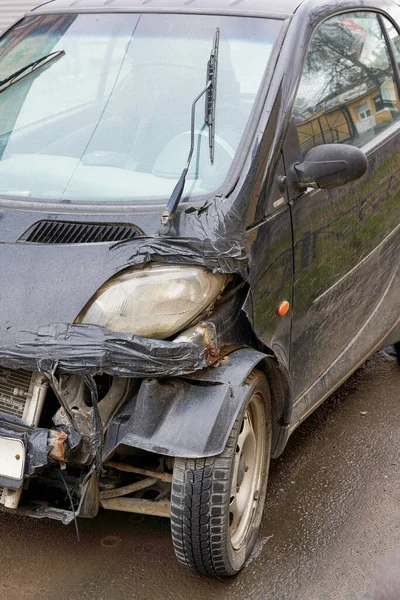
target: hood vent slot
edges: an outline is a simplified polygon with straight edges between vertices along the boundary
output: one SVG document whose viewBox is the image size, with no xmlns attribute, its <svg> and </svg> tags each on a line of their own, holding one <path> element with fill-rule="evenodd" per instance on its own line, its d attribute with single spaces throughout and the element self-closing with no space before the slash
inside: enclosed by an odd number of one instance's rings
<svg viewBox="0 0 400 600">
<path fill-rule="evenodd" d="M 81 223 L 62 221 L 43 220 L 35 224 L 22 235 L 19 241 L 27 243 L 54 244 L 72 244 L 95 243 L 114 242 L 130 240 L 141 234 L 135 227 L 129 224 L 109 224 Z"/>
</svg>

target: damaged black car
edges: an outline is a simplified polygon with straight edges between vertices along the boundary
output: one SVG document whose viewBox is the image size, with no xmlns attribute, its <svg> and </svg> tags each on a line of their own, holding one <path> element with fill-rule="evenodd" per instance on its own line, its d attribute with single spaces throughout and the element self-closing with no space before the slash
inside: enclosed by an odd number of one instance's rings
<svg viewBox="0 0 400 600">
<path fill-rule="evenodd" d="M 254 548 L 265 504 L 270 459 L 281 455 L 292 431 L 374 352 L 392 343 L 400 355 L 400 5 L 389 0 L 304 0 L 260 1 L 51 0 L 28 14 L 0 38 L 0 510 L 73 524 L 107 509 L 170 518 L 175 555 L 182 564 L 207 576 L 224 577 L 239 573 Z"/>
</svg>

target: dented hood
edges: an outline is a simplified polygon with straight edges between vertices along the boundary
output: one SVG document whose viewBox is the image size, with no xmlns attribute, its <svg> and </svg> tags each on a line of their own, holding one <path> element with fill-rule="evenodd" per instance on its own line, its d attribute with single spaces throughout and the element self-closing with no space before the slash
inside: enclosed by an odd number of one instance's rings
<svg viewBox="0 0 400 600">
<path fill-rule="evenodd" d="M 129 267 L 144 265 L 150 261 L 180 264 L 199 264 L 218 272 L 235 272 L 245 262 L 243 248 L 235 230 L 233 240 L 221 227 L 223 218 L 207 218 L 182 214 L 177 220 L 177 230 L 164 237 L 158 235 L 159 215 L 149 214 L 129 215 L 41 214 L 35 211 L 9 210 L 5 209 L 1 212 L 0 225 L 0 346 L 12 344 L 21 332 L 37 332 L 39 328 L 52 323 L 73 323 L 85 305 L 102 285 L 115 274 Z M 27 243 L 22 239 L 25 232 L 41 219 L 82 223 L 107 223 L 130 222 L 138 228 L 139 234 L 133 240 L 114 243 L 77 243 L 73 244 Z"/>
<path fill-rule="evenodd" d="M 245 250 L 243 233 L 231 219 L 225 219 L 213 209 L 206 213 L 180 213 L 172 230 L 162 237 L 158 232 L 159 217 L 153 214 L 135 215 L 121 215 L 49 214 L 43 215 L 37 212 L 5 209 L 0 214 L 0 277 L 2 282 L 0 292 L 0 364 L 8 367 L 35 370 L 102 373 L 130 376 L 163 375 L 184 373 L 202 368 L 207 364 L 203 349 L 193 344 L 179 345 L 167 341 L 149 340 L 128 334 L 111 332 L 95 326 L 73 324 L 82 309 L 104 283 L 119 272 L 132 267 L 142 267 L 150 262 L 201 265 L 215 272 L 246 274 L 247 268 L 247 254 Z M 139 234 L 130 241 L 91 243 L 31 243 L 24 239 L 25 232 L 41 219 L 82 223 L 130 223 L 137 228 Z M 226 229 L 226 223 L 232 223 L 232 237 Z"/>
</svg>

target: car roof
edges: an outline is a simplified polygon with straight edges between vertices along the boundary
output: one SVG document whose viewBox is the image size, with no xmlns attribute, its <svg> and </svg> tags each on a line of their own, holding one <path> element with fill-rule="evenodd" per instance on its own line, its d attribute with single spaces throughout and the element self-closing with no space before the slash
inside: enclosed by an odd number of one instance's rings
<svg viewBox="0 0 400 600">
<path fill-rule="evenodd" d="M 35 13 L 74 12 L 150 12 L 221 14 L 241 15 L 245 14 L 261 16 L 274 16 L 283 18 L 292 15 L 304 0 L 50 0 L 31 11 Z"/>
</svg>

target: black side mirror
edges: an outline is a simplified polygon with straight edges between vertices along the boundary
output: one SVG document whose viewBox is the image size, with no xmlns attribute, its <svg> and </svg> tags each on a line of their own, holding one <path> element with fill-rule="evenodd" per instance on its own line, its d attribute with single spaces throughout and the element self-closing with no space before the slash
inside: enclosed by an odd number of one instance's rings
<svg viewBox="0 0 400 600">
<path fill-rule="evenodd" d="M 293 166 L 298 176 L 299 185 L 303 186 L 326 189 L 339 187 L 356 180 L 362 177 L 368 169 L 368 160 L 365 154 L 359 149 L 353 146 L 344 144 L 325 144 L 313 148 L 306 154 L 304 162 Z"/>
</svg>

